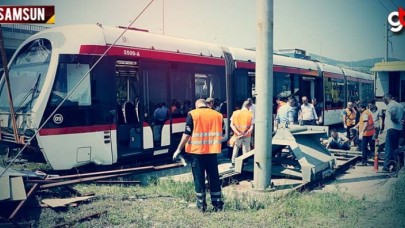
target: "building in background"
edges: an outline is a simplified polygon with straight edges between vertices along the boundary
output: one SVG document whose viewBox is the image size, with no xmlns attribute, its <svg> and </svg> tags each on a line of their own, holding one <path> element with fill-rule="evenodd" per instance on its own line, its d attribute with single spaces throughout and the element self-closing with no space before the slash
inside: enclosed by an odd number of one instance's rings
<svg viewBox="0 0 405 228">
<path fill-rule="evenodd" d="M 373 68 L 369 70 L 373 72 L 375 83 L 375 94 L 377 102 L 377 106 L 382 109 L 385 109 L 386 107 L 382 99 L 385 94 L 390 94 L 399 102 L 405 105 L 405 61 L 392 61 L 390 62 L 379 62 L 375 64 Z"/>
<path fill-rule="evenodd" d="M 306 50 L 299 49 L 295 48 L 296 49 L 280 49 L 275 52 L 276 53 L 278 54 L 287 56 L 299 59 L 305 59 L 310 60 L 311 58 L 310 56 L 306 55 Z"/>
</svg>

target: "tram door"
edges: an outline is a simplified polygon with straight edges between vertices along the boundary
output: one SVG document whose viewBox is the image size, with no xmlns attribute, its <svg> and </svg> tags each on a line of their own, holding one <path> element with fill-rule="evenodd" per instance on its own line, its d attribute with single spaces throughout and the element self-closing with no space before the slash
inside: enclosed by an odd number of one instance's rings
<svg viewBox="0 0 405 228">
<path fill-rule="evenodd" d="M 168 82 L 169 77 L 169 65 L 168 63 L 153 61 L 142 61 L 140 64 L 140 73 L 143 90 L 141 98 L 142 108 L 143 123 L 144 145 L 143 149 L 150 149 L 154 148 L 153 155 L 167 153 L 170 145 L 171 135 L 171 131 L 170 114 L 169 110 L 170 106 L 170 102 Z M 154 150 L 157 148 L 161 148 L 158 150 Z"/>
<path fill-rule="evenodd" d="M 308 98 L 308 99 L 312 99 L 315 95 L 315 88 L 314 90 L 315 84 L 315 78 L 313 77 L 309 77 L 303 76 L 302 79 L 301 93 L 301 97 L 303 96 L 307 96 Z M 311 102 L 310 100 L 308 101 Z"/>
<path fill-rule="evenodd" d="M 143 145 L 142 140 L 143 137 L 141 133 L 142 131 L 141 118 L 139 114 L 140 92 L 141 94 L 140 78 L 139 73 L 138 62 L 134 61 L 118 60 L 115 63 L 117 98 L 116 116 L 117 130 L 117 139 L 118 155 L 121 157 L 142 153 L 142 149 Z"/>
</svg>

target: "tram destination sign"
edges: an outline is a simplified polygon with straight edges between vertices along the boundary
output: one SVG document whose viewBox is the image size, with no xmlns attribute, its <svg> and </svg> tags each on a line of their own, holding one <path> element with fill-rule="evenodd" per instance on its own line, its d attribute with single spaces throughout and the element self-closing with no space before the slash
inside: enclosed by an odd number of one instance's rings
<svg viewBox="0 0 405 228">
<path fill-rule="evenodd" d="M 54 24 L 55 20 L 55 6 L 6 6 L 2 5 L 4 6 L 0 6 L 0 23 L 14 23 L 47 24 Z"/>
</svg>

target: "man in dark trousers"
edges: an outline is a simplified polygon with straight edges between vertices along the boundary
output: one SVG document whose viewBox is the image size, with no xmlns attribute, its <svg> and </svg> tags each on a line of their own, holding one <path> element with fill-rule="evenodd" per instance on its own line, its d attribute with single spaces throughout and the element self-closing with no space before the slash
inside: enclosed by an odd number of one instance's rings
<svg viewBox="0 0 405 228">
<path fill-rule="evenodd" d="M 398 148 L 399 144 L 399 138 L 403 127 L 401 122 L 403 118 L 404 113 L 404 109 L 402 105 L 394 100 L 390 94 L 386 94 L 384 97 L 384 102 L 387 106 L 385 117 L 385 121 L 384 124 L 386 132 L 385 151 L 384 165 L 382 170 L 388 172 L 390 171 L 391 162 L 396 160 L 394 155 L 394 151 Z"/>
<path fill-rule="evenodd" d="M 204 99 L 198 99 L 195 104 L 196 109 L 190 111 L 187 117 L 185 131 L 179 144 L 178 147 L 173 156 L 173 161 L 180 157 L 181 152 L 184 147 L 186 152 L 189 156 L 191 163 L 192 172 L 194 180 L 197 203 L 197 208 L 203 212 L 207 209 L 205 182 L 205 173 L 207 173 L 210 186 L 211 201 L 215 211 L 221 211 L 223 208 L 223 204 L 221 190 L 221 183 L 219 177 L 217 157 L 217 154 L 221 153 L 222 133 L 222 123 L 223 119 L 222 115 L 218 112 L 209 108 Z"/>
</svg>

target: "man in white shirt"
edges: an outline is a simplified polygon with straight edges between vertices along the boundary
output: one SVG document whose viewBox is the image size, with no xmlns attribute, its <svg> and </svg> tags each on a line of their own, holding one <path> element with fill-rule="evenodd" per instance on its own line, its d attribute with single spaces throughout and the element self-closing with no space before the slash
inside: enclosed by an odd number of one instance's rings
<svg viewBox="0 0 405 228">
<path fill-rule="evenodd" d="M 302 99 L 302 103 L 299 116 L 299 119 L 303 126 L 304 125 L 315 125 L 319 123 L 318 121 L 318 117 L 316 113 L 316 111 L 314 107 L 311 103 L 308 102 L 308 98 L 305 96 L 303 96 Z"/>
<path fill-rule="evenodd" d="M 387 108 L 386 112 L 384 125 L 387 132 L 386 134 L 385 151 L 385 157 L 384 162 L 383 171 L 390 171 L 390 165 L 391 161 L 395 160 L 394 155 L 394 150 L 398 149 L 399 143 L 399 138 L 403 128 L 402 123 L 404 112 L 404 107 L 399 103 L 394 100 L 390 94 L 384 95 L 384 101 L 387 105 Z"/>
</svg>

